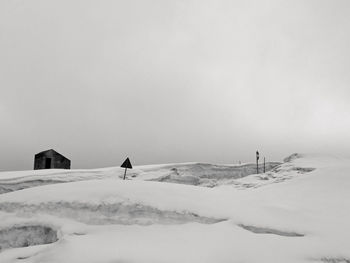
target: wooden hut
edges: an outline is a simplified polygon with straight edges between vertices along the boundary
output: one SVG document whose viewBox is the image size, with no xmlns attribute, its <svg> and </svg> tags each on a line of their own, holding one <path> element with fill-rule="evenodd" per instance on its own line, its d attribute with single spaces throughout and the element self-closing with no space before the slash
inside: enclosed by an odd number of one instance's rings
<svg viewBox="0 0 350 263">
<path fill-rule="evenodd" d="M 51 149 L 39 153 L 35 155 L 34 162 L 34 170 L 43 169 L 70 169 L 71 161 L 67 158 L 59 153 L 52 149 Z"/>
</svg>

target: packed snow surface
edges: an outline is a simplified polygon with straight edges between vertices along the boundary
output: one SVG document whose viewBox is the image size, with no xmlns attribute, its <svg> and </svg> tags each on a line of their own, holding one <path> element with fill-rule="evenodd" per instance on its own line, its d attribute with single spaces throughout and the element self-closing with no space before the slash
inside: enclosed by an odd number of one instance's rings
<svg viewBox="0 0 350 263">
<path fill-rule="evenodd" d="M 86 263 L 175 262 L 179 263 L 228 262 L 286 263 L 293 262 L 350 262 L 350 164 L 349 160 L 330 156 L 293 154 L 281 164 L 273 164 L 264 175 L 246 172 L 253 165 L 225 166 L 191 163 L 137 167 L 128 174 L 128 180 L 120 180 L 123 170 L 116 168 L 109 168 L 93 170 L 50 170 L 0 173 L 0 184 L 3 190 L 0 196 L 0 263 L 23 262 L 27 263 L 52 262 L 82 262 Z"/>
</svg>

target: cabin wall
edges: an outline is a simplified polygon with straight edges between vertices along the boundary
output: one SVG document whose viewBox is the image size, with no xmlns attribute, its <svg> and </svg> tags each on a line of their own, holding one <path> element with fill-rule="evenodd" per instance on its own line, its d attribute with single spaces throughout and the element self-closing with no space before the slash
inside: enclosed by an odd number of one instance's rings
<svg viewBox="0 0 350 263">
<path fill-rule="evenodd" d="M 66 158 L 65 158 L 61 155 L 50 152 L 37 156 L 35 156 L 34 165 L 34 170 L 41 169 L 47 169 L 51 168 L 52 169 L 70 169 L 70 160 Z M 46 160 L 49 158 L 51 158 L 51 166 L 48 168 L 47 168 L 46 167 Z"/>
</svg>

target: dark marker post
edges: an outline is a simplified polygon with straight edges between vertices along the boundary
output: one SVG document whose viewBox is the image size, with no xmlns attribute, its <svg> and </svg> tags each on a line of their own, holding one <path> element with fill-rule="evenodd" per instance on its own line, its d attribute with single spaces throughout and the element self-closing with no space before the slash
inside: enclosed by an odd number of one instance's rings
<svg viewBox="0 0 350 263">
<path fill-rule="evenodd" d="M 128 157 L 123 163 L 121 166 L 122 168 L 126 168 L 125 169 L 123 180 L 125 180 L 126 176 L 126 173 L 128 168 L 131 169 L 132 169 L 132 166 L 130 161 Z"/>
<path fill-rule="evenodd" d="M 265 156 L 264 158 L 264 163 L 263 170 L 265 174 Z"/>
<path fill-rule="evenodd" d="M 256 158 L 257 170 L 257 174 L 259 174 L 258 162 L 259 160 L 259 153 L 260 152 L 256 151 Z"/>
</svg>

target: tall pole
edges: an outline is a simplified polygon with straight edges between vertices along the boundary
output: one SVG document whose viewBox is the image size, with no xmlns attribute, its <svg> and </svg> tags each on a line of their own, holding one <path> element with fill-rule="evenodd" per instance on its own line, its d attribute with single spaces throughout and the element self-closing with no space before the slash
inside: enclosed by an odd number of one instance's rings
<svg viewBox="0 0 350 263">
<path fill-rule="evenodd" d="M 264 163 L 263 170 L 265 174 L 265 156 L 264 158 Z"/>
<path fill-rule="evenodd" d="M 127 168 L 125 168 L 124 176 L 123 180 L 125 180 L 126 176 Z"/>
<path fill-rule="evenodd" d="M 260 152 L 256 151 L 256 160 L 257 170 L 257 174 L 259 174 L 258 162 L 259 158 L 259 153 Z"/>
</svg>

